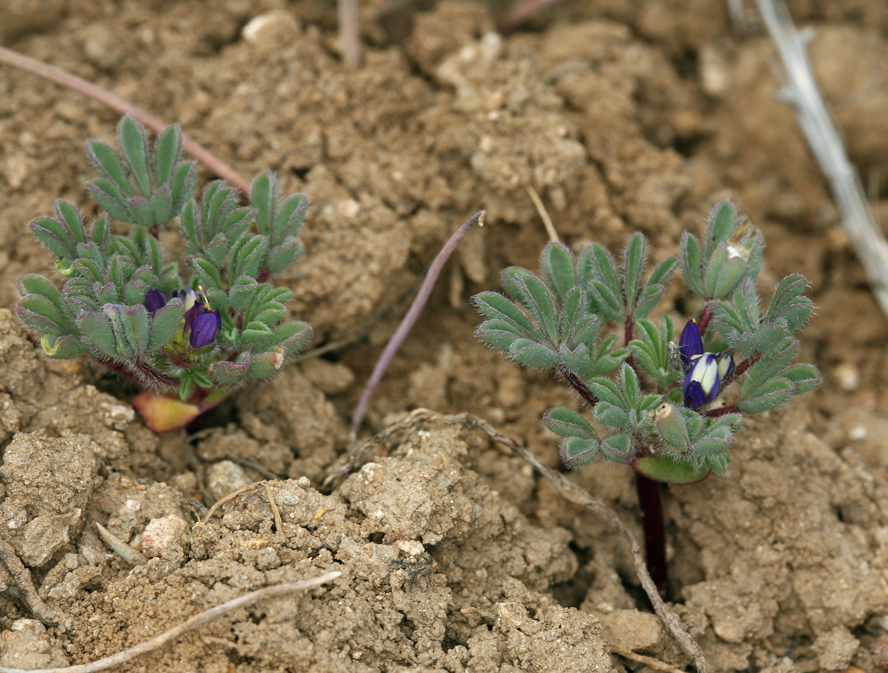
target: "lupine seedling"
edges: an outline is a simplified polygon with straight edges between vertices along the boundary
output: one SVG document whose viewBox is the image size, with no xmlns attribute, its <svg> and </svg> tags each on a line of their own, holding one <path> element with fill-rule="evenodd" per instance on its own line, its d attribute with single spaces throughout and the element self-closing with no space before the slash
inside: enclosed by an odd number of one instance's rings
<svg viewBox="0 0 888 673">
<path fill-rule="evenodd" d="M 249 207 L 238 206 L 239 192 L 221 180 L 209 183 L 200 198 L 195 197 L 195 165 L 183 161 L 183 135 L 177 126 L 166 127 L 151 146 L 143 125 L 126 115 L 117 127 L 119 152 L 100 140 L 88 142 L 88 158 L 99 176 L 87 185 L 100 208 L 98 218 L 88 228 L 73 204 L 57 200 L 55 217 L 39 217 L 29 224 L 33 233 L 58 259 L 54 267 L 63 280 L 61 290 L 44 276 L 29 274 L 18 279 L 21 298 L 15 310 L 26 325 L 40 333 L 43 350 L 51 358 L 89 357 L 147 389 L 132 401 L 152 429 L 160 433 L 181 427 L 252 380 L 269 378 L 279 371 L 287 356 L 300 350 L 311 338 L 311 327 L 300 321 L 283 322 L 291 290 L 270 285 L 266 279 L 298 260 L 304 250 L 296 238 L 309 202 L 301 193 L 282 199 L 275 174 L 263 173 L 252 181 Z M 184 244 L 184 264 L 165 258 L 158 237 L 161 225 L 177 221 Z M 112 221 L 130 225 L 127 234 L 116 234 Z M 187 281 L 180 274 L 180 266 L 188 269 Z"/>
<path fill-rule="evenodd" d="M 658 482 L 686 484 L 726 472 L 731 445 L 745 415 L 768 411 L 820 385 L 819 371 L 810 364 L 791 364 L 800 346 L 796 335 L 812 312 L 813 304 L 804 294 L 809 283 L 799 274 L 790 275 L 779 283 L 767 308 L 763 312 L 755 284 L 760 269 L 764 242 L 763 235 L 725 200 L 714 207 L 702 241 L 686 231 L 681 239 L 680 258 L 664 259 L 645 280 L 646 240 L 639 232 L 630 237 L 619 263 L 603 245 L 592 243 L 577 256 L 561 243 L 549 243 L 541 254 L 541 276 L 521 267 L 509 267 L 501 273 L 506 295 L 486 291 L 474 297 L 474 303 L 486 319 L 477 330 L 478 336 L 519 364 L 555 372 L 591 407 L 591 418 L 565 406 L 548 409 L 542 422 L 562 439 L 559 452 L 566 467 L 575 468 L 595 460 L 626 464 L 634 468 L 644 523 L 649 572 L 663 594 L 666 587 L 665 543 Z M 702 299 L 702 311 L 678 332 L 672 317 L 664 313 L 656 323 L 648 319 L 659 303 L 675 271 L 680 268 L 690 294 Z M 622 325 L 622 330 L 607 329 L 608 323 Z"/>
</svg>

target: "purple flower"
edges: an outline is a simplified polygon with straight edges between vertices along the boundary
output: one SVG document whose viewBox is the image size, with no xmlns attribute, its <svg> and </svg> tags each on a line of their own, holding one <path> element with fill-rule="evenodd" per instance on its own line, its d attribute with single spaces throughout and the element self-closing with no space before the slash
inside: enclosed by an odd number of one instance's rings
<svg viewBox="0 0 888 673">
<path fill-rule="evenodd" d="M 679 340 L 679 350 L 684 370 L 687 371 L 690 366 L 693 357 L 704 354 L 704 348 L 702 339 L 696 321 L 692 319 L 688 322 L 683 330 Z"/>
<path fill-rule="evenodd" d="M 195 349 L 203 348 L 210 345 L 218 335 L 221 329 L 221 314 L 217 311 L 209 310 L 205 304 L 200 301 L 200 295 L 193 290 L 183 291 L 183 299 L 186 309 L 184 317 L 184 335 L 188 335 L 190 346 Z"/>
<path fill-rule="evenodd" d="M 219 334 L 221 327 L 221 316 L 219 312 L 215 311 L 207 311 L 203 305 L 197 305 L 205 311 L 193 318 L 191 325 L 191 330 L 189 340 L 191 347 L 197 349 L 209 346 Z"/>
<path fill-rule="evenodd" d="M 148 291 L 145 299 L 144 304 L 148 311 L 152 314 L 156 313 L 160 309 L 164 307 L 167 303 L 167 296 L 163 291 L 156 289 L 152 289 Z"/>
<path fill-rule="evenodd" d="M 691 365 L 686 374 L 683 385 L 685 405 L 690 408 L 696 410 L 703 406 L 712 402 L 718 394 L 720 383 L 720 365 L 717 354 L 706 353 L 692 357 Z"/>
<path fill-rule="evenodd" d="M 172 293 L 171 299 L 177 299 L 181 300 L 186 310 L 184 316 L 183 337 L 187 338 L 192 349 L 199 349 L 211 345 L 218 335 L 221 329 L 221 314 L 217 311 L 210 310 L 201 300 L 201 295 L 193 290 L 180 290 Z M 162 290 L 152 289 L 147 294 L 144 304 L 150 313 L 154 314 L 168 303 L 167 295 Z"/>
</svg>

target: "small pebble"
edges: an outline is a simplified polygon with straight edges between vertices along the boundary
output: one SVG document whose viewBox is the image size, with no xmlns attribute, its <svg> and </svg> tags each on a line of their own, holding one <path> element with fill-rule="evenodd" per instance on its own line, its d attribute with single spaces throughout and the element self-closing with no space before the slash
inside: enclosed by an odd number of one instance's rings
<svg viewBox="0 0 888 673">
<path fill-rule="evenodd" d="M 860 372 L 856 365 L 852 363 L 842 363 L 835 367 L 834 374 L 838 387 L 845 392 L 854 392 L 858 390 L 860 386 Z"/>
</svg>

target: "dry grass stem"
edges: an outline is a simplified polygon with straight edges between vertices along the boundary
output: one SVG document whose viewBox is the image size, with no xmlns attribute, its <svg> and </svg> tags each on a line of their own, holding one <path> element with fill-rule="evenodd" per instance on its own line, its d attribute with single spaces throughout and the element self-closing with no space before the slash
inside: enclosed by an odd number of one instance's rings
<svg viewBox="0 0 888 673">
<path fill-rule="evenodd" d="M 0 47 L 0 62 L 15 66 L 84 94 L 104 104 L 122 114 L 129 114 L 156 133 L 160 133 L 168 124 L 127 100 L 95 84 L 55 66 L 50 65 L 5 47 Z M 227 181 L 245 194 L 249 194 L 249 183 L 227 164 L 197 143 L 184 136 L 183 141 L 183 150 L 217 176 Z"/>
<path fill-rule="evenodd" d="M 827 179 L 843 219 L 842 225 L 869 277 L 872 290 L 883 312 L 888 317 L 888 243 L 877 227 L 858 173 L 850 160 L 818 88 L 807 54 L 808 36 L 796 29 L 786 6 L 782 0 L 758 0 L 758 7 L 768 31 L 777 48 L 784 66 L 786 81 L 780 95 L 796 108 L 799 124 L 820 167 Z"/>
<path fill-rule="evenodd" d="M 354 450 L 358 431 L 366 413 L 375 390 L 398 350 L 416 322 L 428 299 L 444 265 L 464 237 L 474 225 L 483 226 L 486 212 L 482 210 L 476 213 L 463 223 L 444 245 L 430 266 L 427 274 L 413 302 L 376 363 L 353 414 L 350 427 L 350 444 Z"/>
<path fill-rule="evenodd" d="M 560 242 L 560 239 L 552 221 L 541 199 L 535 189 L 531 186 L 526 186 L 526 190 L 534 204 L 543 222 L 551 242 Z"/>
<path fill-rule="evenodd" d="M 60 668 L 27 670 L 0 667 L 0 673 L 93 673 L 117 666 L 138 656 L 155 650 L 178 638 L 185 633 L 237 609 L 248 606 L 260 600 L 305 590 L 331 581 L 343 575 L 338 570 L 311 579 L 268 587 L 244 595 L 198 614 L 175 627 L 156 637 L 127 650 L 91 663 Z"/>
</svg>

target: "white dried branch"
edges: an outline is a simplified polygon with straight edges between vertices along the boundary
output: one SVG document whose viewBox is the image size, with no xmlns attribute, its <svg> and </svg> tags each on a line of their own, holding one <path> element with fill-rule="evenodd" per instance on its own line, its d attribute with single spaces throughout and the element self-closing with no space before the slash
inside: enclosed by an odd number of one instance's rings
<svg viewBox="0 0 888 673">
<path fill-rule="evenodd" d="M 842 225 L 869 277 L 872 290 L 883 312 L 888 317 L 888 244 L 876 224 L 858 173 L 850 161 L 817 85 L 807 54 L 807 45 L 810 35 L 796 30 L 784 0 L 756 0 L 767 29 L 779 52 L 785 71 L 786 82 L 780 97 L 796 107 L 800 126 L 819 165 L 826 177 L 842 217 Z"/>
</svg>

